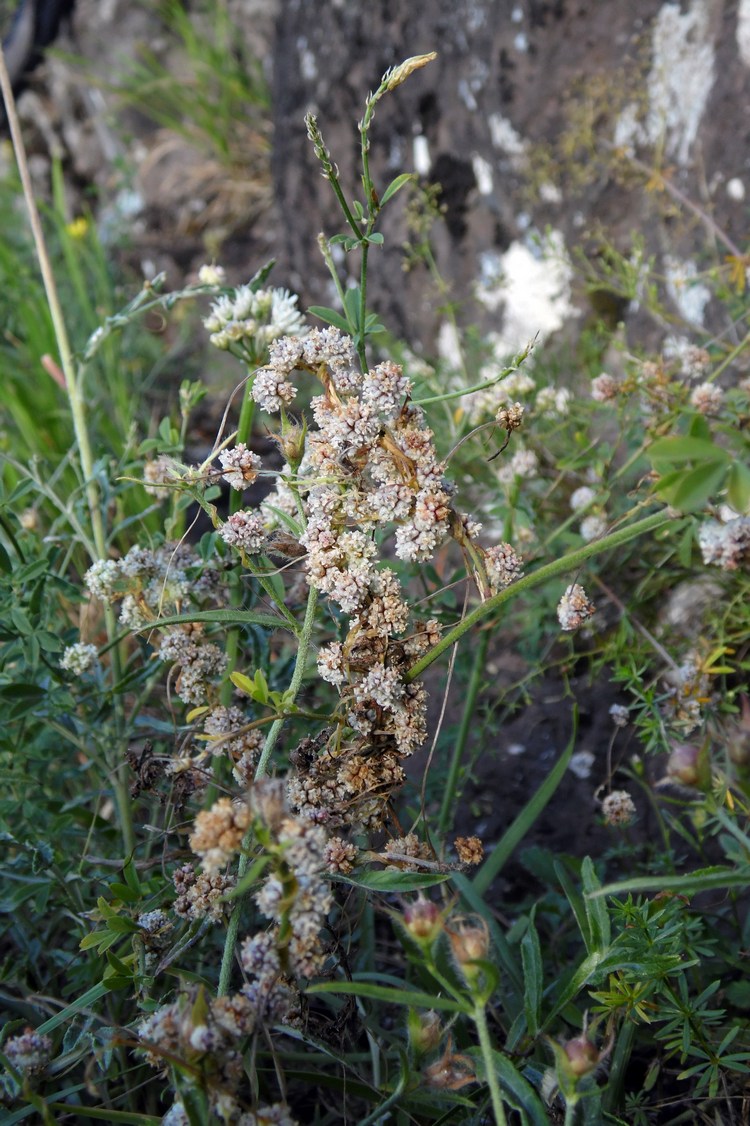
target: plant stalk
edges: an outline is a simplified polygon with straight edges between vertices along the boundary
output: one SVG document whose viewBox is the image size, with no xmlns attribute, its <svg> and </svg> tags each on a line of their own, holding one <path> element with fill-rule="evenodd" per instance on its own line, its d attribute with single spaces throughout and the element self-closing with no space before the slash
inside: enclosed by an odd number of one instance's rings
<svg viewBox="0 0 750 1126">
<path fill-rule="evenodd" d="M 669 523 L 675 517 L 663 510 L 646 517 L 599 540 L 590 542 L 558 559 L 519 579 L 478 606 L 451 630 L 446 633 L 436 645 L 410 668 L 405 677 L 406 682 L 410 683 L 465 634 L 511 599 L 555 577 L 578 568 L 589 559 Z"/>
<path fill-rule="evenodd" d="M 317 603 L 317 589 L 310 587 L 303 626 L 299 640 L 295 665 L 288 690 L 290 697 L 287 706 L 291 706 L 300 688 L 306 664 L 315 618 Z M 242 898 L 238 898 L 234 905 L 228 923 L 218 985 L 218 996 L 227 994 L 231 971 L 235 945 L 239 928 L 242 904 Z M 255 773 L 255 782 L 266 776 L 269 761 L 287 716 L 280 716 L 272 725 L 268 733 Z M 249 848 L 253 834 L 252 825 L 242 841 L 242 851 L 238 865 L 237 876 L 238 882 L 246 872 L 249 862 Z"/>
<path fill-rule="evenodd" d="M 484 1005 L 478 1002 L 475 1006 L 472 1016 L 477 1032 L 485 1070 L 485 1076 L 489 1089 L 496 1126 L 506 1126 L 506 1118 L 499 1085 L 493 1059 L 493 1052 L 487 1024 Z"/>
</svg>

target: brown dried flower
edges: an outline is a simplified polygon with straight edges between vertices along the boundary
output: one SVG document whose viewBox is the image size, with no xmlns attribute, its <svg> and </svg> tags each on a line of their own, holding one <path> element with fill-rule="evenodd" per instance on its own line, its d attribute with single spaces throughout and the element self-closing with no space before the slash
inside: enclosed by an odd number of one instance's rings
<svg viewBox="0 0 750 1126">
<path fill-rule="evenodd" d="M 475 836 L 469 837 L 457 837 L 454 842 L 454 846 L 459 859 L 463 864 L 476 865 L 480 863 L 484 856 L 484 847 L 479 837 Z"/>
</svg>

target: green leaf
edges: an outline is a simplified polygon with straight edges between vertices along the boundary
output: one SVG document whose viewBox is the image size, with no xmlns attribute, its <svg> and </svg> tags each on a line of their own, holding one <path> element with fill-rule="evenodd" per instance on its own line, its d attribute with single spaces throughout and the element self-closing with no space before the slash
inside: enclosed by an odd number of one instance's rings
<svg viewBox="0 0 750 1126">
<path fill-rule="evenodd" d="M 549 1117 L 539 1096 L 533 1087 L 506 1056 L 492 1049 L 491 1056 L 495 1072 L 503 1089 L 505 1099 L 516 1110 L 525 1116 L 524 1121 L 530 1122 L 532 1126 L 549 1126 Z M 467 1053 L 473 1060 L 480 1075 L 485 1075 L 484 1059 L 480 1047 L 471 1047 Z"/>
<path fill-rule="evenodd" d="M 116 934 L 127 934 L 138 933 L 140 929 L 136 923 L 132 919 L 121 916 L 118 916 L 107 919 L 106 923 L 107 929 Z"/>
<path fill-rule="evenodd" d="M 681 474 L 678 482 L 665 487 L 663 480 L 656 484 L 656 491 L 662 494 L 669 503 L 683 512 L 692 511 L 703 508 L 709 499 L 719 490 L 726 475 L 726 463 L 714 461 L 685 472 Z"/>
<path fill-rule="evenodd" d="M 654 891 L 672 891 L 689 896 L 708 890 L 727 889 L 735 887 L 746 887 L 750 882 L 750 869 L 713 866 L 680 876 L 659 876 L 639 877 L 605 885 L 590 894 L 594 898 L 609 895 L 619 896 L 629 892 Z"/>
<path fill-rule="evenodd" d="M 140 898 L 140 892 L 134 892 L 128 885 L 117 882 L 112 882 L 109 886 L 112 894 L 115 898 L 124 902 L 137 902 Z"/>
<path fill-rule="evenodd" d="M 584 943 L 589 954 L 594 953 L 594 944 L 591 927 L 591 922 L 582 897 L 561 860 L 555 860 L 554 865 L 555 873 L 574 914 Z"/>
<path fill-rule="evenodd" d="M 321 982 L 307 987 L 306 994 L 340 994 L 358 996 L 379 1001 L 390 1005 L 394 1004 L 426 1009 L 433 1009 L 457 1013 L 462 1012 L 468 1013 L 472 1010 L 469 1001 L 464 1005 L 453 999 L 432 994 L 406 989 L 398 989 L 356 980 L 355 981 Z"/>
<path fill-rule="evenodd" d="M 360 327 L 359 319 L 360 317 L 360 288 L 357 286 L 348 289 L 344 296 L 344 305 L 349 326 L 348 331 L 356 333 Z"/>
<path fill-rule="evenodd" d="M 540 943 L 532 916 L 521 943 L 521 951 L 524 981 L 524 1003 L 528 1032 L 532 1037 L 536 1037 L 539 1031 L 541 1015 L 541 1002 L 543 991 L 543 967 Z"/>
<path fill-rule="evenodd" d="M 750 509 L 750 467 L 740 462 L 735 462 L 730 469 L 727 480 L 727 498 L 732 508 L 740 514 L 747 514 Z"/>
<path fill-rule="evenodd" d="M 351 329 L 347 321 L 341 314 L 330 308 L 321 306 L 311 306 L 307 308 L 307 313 L 332 325 L 345 333 L 350 333 Z"/>
<path fill-rule="evenodd" d="M 689 437 L 666 437 L 657 440 L 648 448 L 647 454 L 654 463 L 660 462 L 675 463 L 693 461 L 704 461 L 729 463 L 732 459 L 732 455 L 721 447 L 712 442 L 701 438 Z"/>
<path fill-rule="evenodd" d="M 415 179 L 414 173 L 403 173 L 394 178 L 386 188 L 380 200 L 380 206 L 381 208 L 404 186 Z"/>
<path fill-rule="evenodd" d="M 80 950 L 86 950 L 98 946 L 100 942 L 106 935 L 100 930 L 96 930 L 89 933 L 80 940 L 79 947 Z"/>
<path fill-rule="evenodd" d="M 375 232 L 367 237 L 366 242 L 372 245 L 382 245 L 384 241 L 384 237 L 382 233 L 378 232 Z"/>
<path fill-rule="evenodd" d="M 198 611 L 187 614 L 164 617 L 149 623 L 136 632 L 145 632 L 168 625 L 201 622 L 220 624 L 228 626 L 237 626 L 247 624 L 260 626 L 271 629 L 283 629 L 292 630 L 292 623 L 288 620 L 278 616 L 247 611 L 223 609 L 224 610 Z"/>
<path fill-rule="evenodd" d="M 418 872 L 408 872 L 393 870 L 367 870 L 355 876 L 346 876 L 337 875 L 333 878 L 351 885 L 372 891 L 384 893 L 400 893 L 414 891 L 425 888 L 435 886 L 450 879 L 450 873 Z"/>
<path fill-rule="evenodd" d="M 688 429 L 688 433 L 690 437 L 711 441 L 711 431 L 706 417 L 697 412 L 692 417 Z"/>
<path fill-rule="evenodd" d="M 609 949 L 611 938 L 610 920 L 605 900 L 594 898 L 593 894 L 601 887 L 601 882 L 596 874 L 592 860 L 587 855 L 582 862 L 582 880 L 585 897 L 585 907 L 589 922 L 593 950 L 604 953 Z"/>
<path fill-rule="evenodd" d="M 42 1035 L 50 1033 L 80 1011 L 89 1008 L 97 1001 L 111 991 L 111 986 L 102 981 L 93 986 L 72 1003 L 37 1028 L 36 1032 Z"/>
<path fill-rule="evenodd" d="M 548 1028 L 556 1018 L 588 983 L 598 975 L 603 959 L 601 955 L 595 952 L 587 956 L 573 972 L 567 975 L 563 975 L 557 984 L 555 992 L 555 1004 L 545 1019 L 542 1029 Z"/>
</svg>

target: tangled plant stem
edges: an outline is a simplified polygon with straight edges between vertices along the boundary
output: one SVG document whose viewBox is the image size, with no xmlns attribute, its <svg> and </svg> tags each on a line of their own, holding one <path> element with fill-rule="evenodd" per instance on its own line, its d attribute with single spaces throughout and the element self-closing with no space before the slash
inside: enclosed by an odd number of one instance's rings
<svg viewBox="0 0 750 1126">
<path fill-rule="evenodd" d="M 536 571 L 517 580 L 479 605 L 456 626 L 442 637 L 433 648 L 412 665 L 405 677 L 407 683 L 416 679 L 440 656 L 471 629 L 511 599 L 555 577 L 576 569 L 588 560 L 669 523 L 674 517 L 671 513 L 661 510 L 599 540 L 591 542 L 540 568 Z"/>
<path fill-rule="evenodd" d="M 299 639 L 296 660 L 288 691 L 289 704 L 293 703 L 300 688 L 305 669 L 314 625 L 318 594 L 314 587 L 310 587 L 303 626 Z M 219 996 L 225 995 L 228 991 L 235 945 L 239 928 L 242 904 L 240 898 L 234 905 L 228 924 L 217 991 Z M 259 780 L 267 775 L 269 762 L 286 719 L 283 715 L 274 721 L 268 733 L 255 773 L 255 781 Z M 243 839 L 242 852 L 238 865 L 237 876 L 239 882 L 247 870 L 250 858 L 249 849 L 253 836 L 252 825 Z"/>
</svg>

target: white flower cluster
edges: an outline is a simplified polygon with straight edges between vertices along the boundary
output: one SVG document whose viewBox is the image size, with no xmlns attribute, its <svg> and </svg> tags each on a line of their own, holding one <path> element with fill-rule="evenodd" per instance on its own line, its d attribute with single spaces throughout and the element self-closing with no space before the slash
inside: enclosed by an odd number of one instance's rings
<svg viewBox="0 0 750 1126">
<path fill-rule="evenodd" d="M 257 479 L 261 466 L 261 460 L 257 455 L 248 449 L 244 443 L 238 443 L 234 448 L 220 452 L 219 458 L 222 468 L 222 477 L 234 490 L 241 491 Z"/>
<path fill-rule="evenodd" d="M 591 385 L 591 395 L 594 400 L 600 402 L 609 402 L 614 400 L 617 396 L 621 389 L 621 384 L 616 378 L 605 372 L 603 372 L 593 379 Z"/>
<path fill-rule="evenodd" d="M 92 644 L 80 642 L 65 648 L 59 666 L 64 670 L 78 676 L 96 664 L 98 657 L 97 647 Z"/>
<path fill-rule="evenodd" d="M 721 411 L 724 399 L 724 394 L 721 388 L 714 383 L 704 382 L 693 389 L 690 396 L 690 403 L 699 413 L 708 416 L 718 415 Z"/>
<path fill-rule="evenodd" d="M 750 517 L 740 516 L 723 523 L 715 520 L 710 520 L 703 523 L 697 533 L 704 564 L 715 565 L 727 571 L 734 571 L 750 561 Z"/>
<path fill-rule="evenodd" d="M 539 468 L 539 460 L 537 454 L 532 450 L 518 445 L 507 463 L 502 465 L 497 474 L 499 482 L 509 487 L 517 480 L 532 480 L 538 476 Z"/>
<path fill-rule="evenodd" d="M 260 513 L 249 510 L 241 510 L 229 516 L 219 530 L 219 535 L 224 542 L 249 554 L 257 554 L 263 551 L 267 541 L 266 521 Z"/>
<path fill-rule="evenodd" d="M 188 629 L 177 627 L 166 632 L 162 637 L 158 651 L 159 659 L 173 664 L 178 670 L 175 683 L 175 691 L 184 702 L 199 706 L 207 703 L 213 691 L 214 683 L 224 675 L 227 665 L 226 653 L 215 644 L 204 639 L 199 625 Z"/>
<path fill-rule="evenodd" d="M 582 538 L 588 542 L 605 534 L 608 526 L 606 515 L 600 508 L 583 517 L 579 528 Z M 573 512 L 578 512 L 590 508 L 596 500 L 596 491 L 589 486 L 584 485 L 574 490 L 570 498 L 570 507 Z"/>
<path fill-rule="evenodd" d="M 243 285 L 234 290 L 232 294 L 220 297 L 212 306 L 210 315 L 204 320 L 204 325 L 210 333 L 211 343 L 224 350 L 237 343 L 250 344 L 256 353 L 264 352 L 273 341 L 283 336 L 302 336 L 306 330 L 305 319 L 297 308 L 298 297 L 285 289 L 275 288 L 253 290 L 252 285 Z"/>
<path fill-rule="evenodd" d="M 703 668 L 701 656 L 697 651 L 689 652 L 680 665 L 668 671 L 665 677 L 667 684 L 667 692 L 662 704 L 662 709 L 671 725 L 683 735 L 689 734 L 701 724 L 703 717 L 703 709 L 713 698 L 710 678 Z"/>
<path fill-rule="evenodd" d="M 135 546 L 120 560 L 100 560 L 94 563 L 84 576 L 86 585 L 93 596 L 108 604 L 120 603 L 119 621 L 124 627 L 139 630 L 158 617 L 174 611 L 190 597 L 209 594 L 214 575 L 208 570 L 199 581 L 190 577 L 190 570 L 198 568 L 199 560 L 188 545 L 167 543 L 154 550 Z"/>
<path fill-rule="evenodd" d="M 535 401 L 535 407 L 538 412 L 552 416 L 564 417 L 568 414 L 572 392 L 566 388 L 556 388 L 548 386 L 538 390 Z"/>
<path fill-rule="evenodd" d="M 244 1041 L 259 1026 L 293 1022 L 294 1015 L 289 1004 L 273 1004 L 272 990 L 279 995 L 284 992 L 283 986 L 272 986 L 267 997 L 254 996 L 250 984 L 235 994 L 208 999 L 196 1006 L 197 990 L 184 991 L 174 1003 L 162 1006 L 143 1020 L 137 1030 L 147 1062 L 154 1067 L 165 1068 L 173 1059 L 190 1060 L 199 1075 L 210 1075 L 212 1081 L 205 1086 L 210 1121 L 250 1126 L 259 1126 L 266 1123 L 278 1126 L 298 1126 L 285 1105 L 258 1106 L 257 1114 L 246 1110 L 248 1092 L 241 1089 L 247 1081 L 243 1060 Z M 161 1120 L 172 1126 L 187 1126 L 190 1120 L 179 1098 Z"/>
<path fill-rule="evenodd" d="M 390 791 L 404 779 L 399 759 L 412 753 L 426 737 L 426 695 L 422 685 L 405 682 L 406 669 L 440 637 L 436 621 L 417 626 L 405 637 L 411 616 L 395 571 L 378 566 L 378 536 L 395 528 L 395 556 L 407 562 L 426 562 L 449 535 L 466 545 L 480 527 L 453 507 L 454 486 L 447 480 L 421 409 L 410 403 L 411 384 L 400 366 L 388 360 L 361 374 L 352 340 L 334 328 L 321 328 L 300 339 L 286 337 L 270 345 L 268 365 L 257 374 L 252 393 L 259 406 L 273 413 L 287 406 L 295 396 L 295 373 L 310 372 L 320 381 L 324 392 L 311 401 L 316 427 L 308 431 L 296 473 L 290 465 L 269 505 L 290 511 L 291 484 L 299 495 L 307 524 L 298 542 L 306 551 L 307 582 L 329 598 L 350 620 L 345 638 L 321 648 L 317 664 L 321 677 L 338 688 L 352 737 L 333 754 L 326 751 L 292 775 L 290 793 L 294 807 L 314 818 L 342 824 L 375 824 L 384 811 Z M 487 551 L 479 547 L 492 589 L 501 589 L 520 574 L 520 561 L 508 544 Z M 243 531 L 229 520 L 220 534 L 237 542 Z M 527 467 L 536 459 L 527 453 Z"/>
<path fill-rule="evenodd" d="M 330 885 L 325 878 L 327 834 L 321 827 L 304 818 L 292 815 L 286 802 L 284 781 L 274 779 L 257 782 L 249 794 L 250 806 L 264 823 L 272 838 L 270 852 L 284 862 L 275 866 L 255 896 L 255 901 L 261 913 L 276 923 L 271 932 L 262 936 L 264 940 L 270 937 L 279 945 L 283 926 L 285 971 L 288 976 L 309 978 L 320 972 L 325 961 L 319 935 L 333 903 Z M 243 959 L 244 968 L 251 973 L 253 957 Z M 244 948 L 253 949 L 251 938 Z"/>
</svg>

